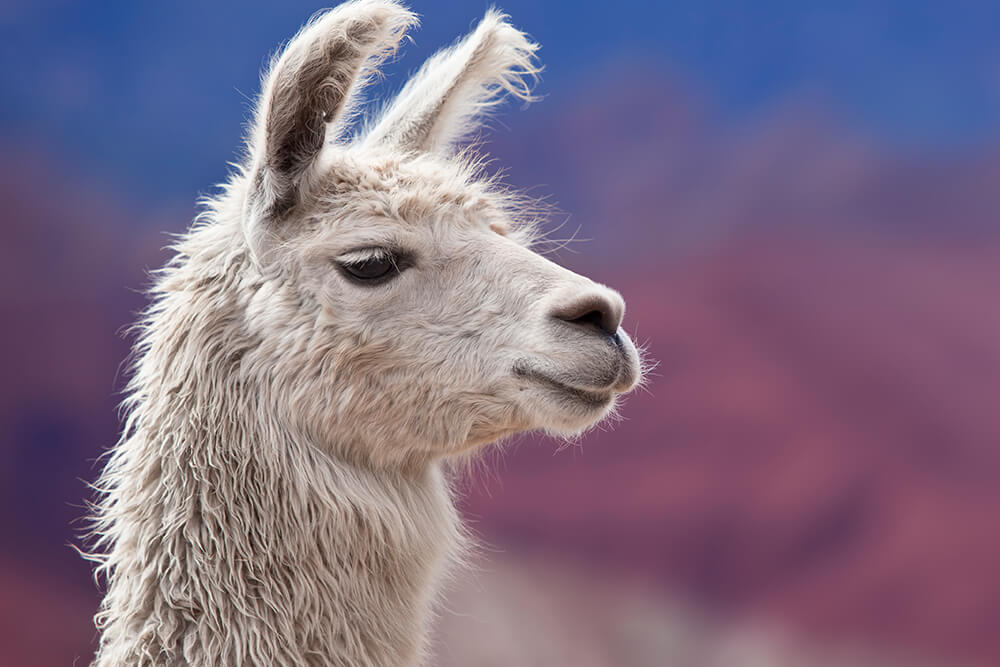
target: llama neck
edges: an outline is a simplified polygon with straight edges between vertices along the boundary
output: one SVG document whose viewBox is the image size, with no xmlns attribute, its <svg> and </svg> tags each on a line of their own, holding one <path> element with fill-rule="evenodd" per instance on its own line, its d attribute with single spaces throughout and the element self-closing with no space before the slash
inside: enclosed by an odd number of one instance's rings
<svg viewBox="0 0 1000 667">
<path fill-rule="evenodd" d="M 109 588 L 102 613 L 105 624 L 99 665 L 137 664 L 410 665 L 420 661 L 435 584 L 457 539 L 458 522 L 439 468 L 433 466 L 406 478 L 341 465 L 308 446 L 278 461 L 243 458 L 235 449 L 207 454 L 202 443 L 175 450 L 179 454 L 148 458 L 151 449 L 164 446 L 137 434 L 127 442 L 147 464 L 120 473 L 120 485 L 113 496 L 114 541 L 109 558 Z M 254 452 L 254 443 L 241 443 L 240 452 Z M 302 470 L 309 470 L 309 481 L 300 479 Z"/>
<path fill-rule="evenodd" d="M 267 405 L 264 382 L 236 372 L 243 349 L 255 345 L 231 325 L 235 304 L 221 304 L 218 292 L 207 305 L 184 289 L 169 289 L 171 279 L 182 287 L 186 279 L 180 269 L 166 280 L 147 327 L 130 400 L 126 435 L 113 452 L 100 482 L 105 494 L 98 511 L 96 531 L 106 549 L 102 567 L 109 583 L 98 621 L 103 635 L 96 662 L 99 666 L 148 664 L 393 665 L 419 664 L 436 582 L 461 540 L 459 522 L 438 464 L 432 463 L 406 471 L 377 470 L 336 459 L 326 448 L 287 428 Z M 218 275 L 240 275 L 228 269 Z"/>
</svg>

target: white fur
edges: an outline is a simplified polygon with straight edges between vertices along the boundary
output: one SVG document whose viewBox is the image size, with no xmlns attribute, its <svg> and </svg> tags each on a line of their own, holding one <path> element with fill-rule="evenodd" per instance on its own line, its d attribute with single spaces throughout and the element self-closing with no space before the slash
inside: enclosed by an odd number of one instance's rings
<svg viewBox="0 0 1000 667">
<path fill-rule="evenodd" d="M 526 101 L 533 100 L 529 79 L 537 75 L 540 69 L 532 59 L 539 46 L 528 41 L 523 34 L 506 22 L 507 16 L 490 9 L 475 31 L 452 47 L 441 51 L 430 58 L 383 113 L 381 121 L 367 134 L 366 141 L 369 145 L 390 143 L 397 147 L 414 150 L 446 152 L 477 128 L 480 117 L 502 101 L 502 94 L 506 92 Z"/>
<path fill-rule="evenodd" d="M 568 435 L 588 428 L 613 410 L 615 395 L 632 389 L 640 375 L 636 350 L 622 331 L 618 342 L 567 320 L 578 303 L 600 303 L 613 330 L 624 307 L 618 295 L 535 254 L 523 243 L 529 233 L 520 204 L 470 162 L 441 150 L 472 129 L 473 119 L 505 89 L 527 98 L 523 75 L 533 72 L 533 44 L 492 11 L 468 40 L 433 58 L 365 136 L 339 143 L 354 95 L 369 68 L 395 46 L 415 17 L 390 0 L 358 0 L 319 16 L 288 45 L 266 76 L 244 164 L 177 245 L 175 258 L 160 272 L 139 334 L 124 431 L 98 484 L 94 550 L 108 588 L 97 621 L 101 634 L 95 665 L 297 665 L 392 666 L 421 664 L 437 582 L 462 549 L 463 533 L 441 465 L 506 435 L 535 428 Z M 394 279 L 375 288 L 350 281 L 336 265 L 381 248 L 402 249 L 413 262 Z"/>
</svg>

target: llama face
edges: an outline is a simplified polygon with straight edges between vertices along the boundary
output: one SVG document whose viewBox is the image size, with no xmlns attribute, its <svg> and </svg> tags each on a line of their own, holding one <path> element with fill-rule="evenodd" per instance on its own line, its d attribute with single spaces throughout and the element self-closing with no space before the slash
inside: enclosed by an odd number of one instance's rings
<svg viewBox="0 0 1000 667">
<path fill-rule="evenodd" d="M 304 231 L 284 244 L 282 271 L 295 276 L 320 327 L 311 353 L 327 371 L 310 394 L 319 401 L 311 412 L 339 437 L 350 427 L 353 444 L 366 454 L 391 445 L 407 455 L 450 455 L 517 431 L 540 428 L 564 435 L 580 432 L 608 414 L 619 394 L 631 390 L 639 378 L 638 353 L 619 325 L 624 305 L 618 294 L 557 265 L 526 248 L 515 225 L 504 211 L 504 202 L 481 183 L 466 181 L 462 170 L 436 160 L 357 159 L 343 154 L 327 176 L 331 182 L 301 223 Z"/>
<path fill-rule="evenodd" d="M 357 88 L 358 74 L 393 47 L 414 17 L 394 3 L 371 0 L 343 5 L 306 28 L 291 42 L 267 76 L 250 147 L 253 158 L 244 210 L 244 233 L 252 255 L 264 274 L 294 289 L 276 290 L 261 308 L 297 314 L 290 319 L 278 336 L 299 340 L 297 355 L 307 355 L 312 373 L 295 373 L 300 357 L 282 374 L 283 358 L 274 359 L 276 377 L 295 377 L 286 411 L 300 426 L 344 455 L 391 463 L 457 454 L 516 431 L 541 429 L 572 435 L 596 423 L 612 410 L 617 396 L 632 389 L 641 376 L 637 351 L 619 325 L 625 307 L 619 295 L 530 251 L 515 202 L 453 153 L 456 141 L 475 127 L 475 117 L 495 104 L 504 90 L 526 99 L 536 46 L 492 11 L 468 38 L 431 58 L 373 124 L 352 141 L 340 142 L 342 112 Z"/>
</svg>

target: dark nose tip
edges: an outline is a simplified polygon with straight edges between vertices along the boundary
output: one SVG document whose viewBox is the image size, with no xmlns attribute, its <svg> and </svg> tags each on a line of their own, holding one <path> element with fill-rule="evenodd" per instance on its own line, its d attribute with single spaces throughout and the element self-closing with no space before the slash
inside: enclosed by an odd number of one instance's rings
<svg viewBox="0 0 1000 667">
<path fill-rule="evenodd" d="M 591 295 L 555 309 L 552 315 L 557 319 L 564 321 L 569 324 L 592 330 L 616 339 L 618 329 L 620 325 L 624 308 L 620 302 L 615 302 L 603 295 Z"/>
</svg>

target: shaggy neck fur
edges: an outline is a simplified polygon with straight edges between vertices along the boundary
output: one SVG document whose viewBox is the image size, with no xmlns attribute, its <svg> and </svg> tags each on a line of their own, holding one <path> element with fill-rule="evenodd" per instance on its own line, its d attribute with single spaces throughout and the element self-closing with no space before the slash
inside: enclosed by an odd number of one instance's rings
<svg viewBox="0 0 1000 667">
<path fill-rule="evenodd" d="M 233 250 L 232 239 L 238 236 L 238 216 L 198 226 L 180 246 L 177 258 L 159 277 L 155 303 L 143 325 L 136 373 L 132 382 L 126 435 L 114 451 L 100 483 L 105 496 L 98 513 L 98 531 L 109 548 L 102 565 L 109 587 L 98 619 L 103 637 L 95 665 L 404 665 L 419 662 L 435 582 L 460 541 L 458 521 L 439 465 L 430 461 L 403 469 L 380 469 L 336 459 L 329 445 L 289 429 L 273 398 L 284 389 L 276 379 L 270 345 L 246 331 L 247 306 L 261 290 L 291 290 L 291 286 L 264 279 L 250 262 L 245 248 Z"/>
</svg>

